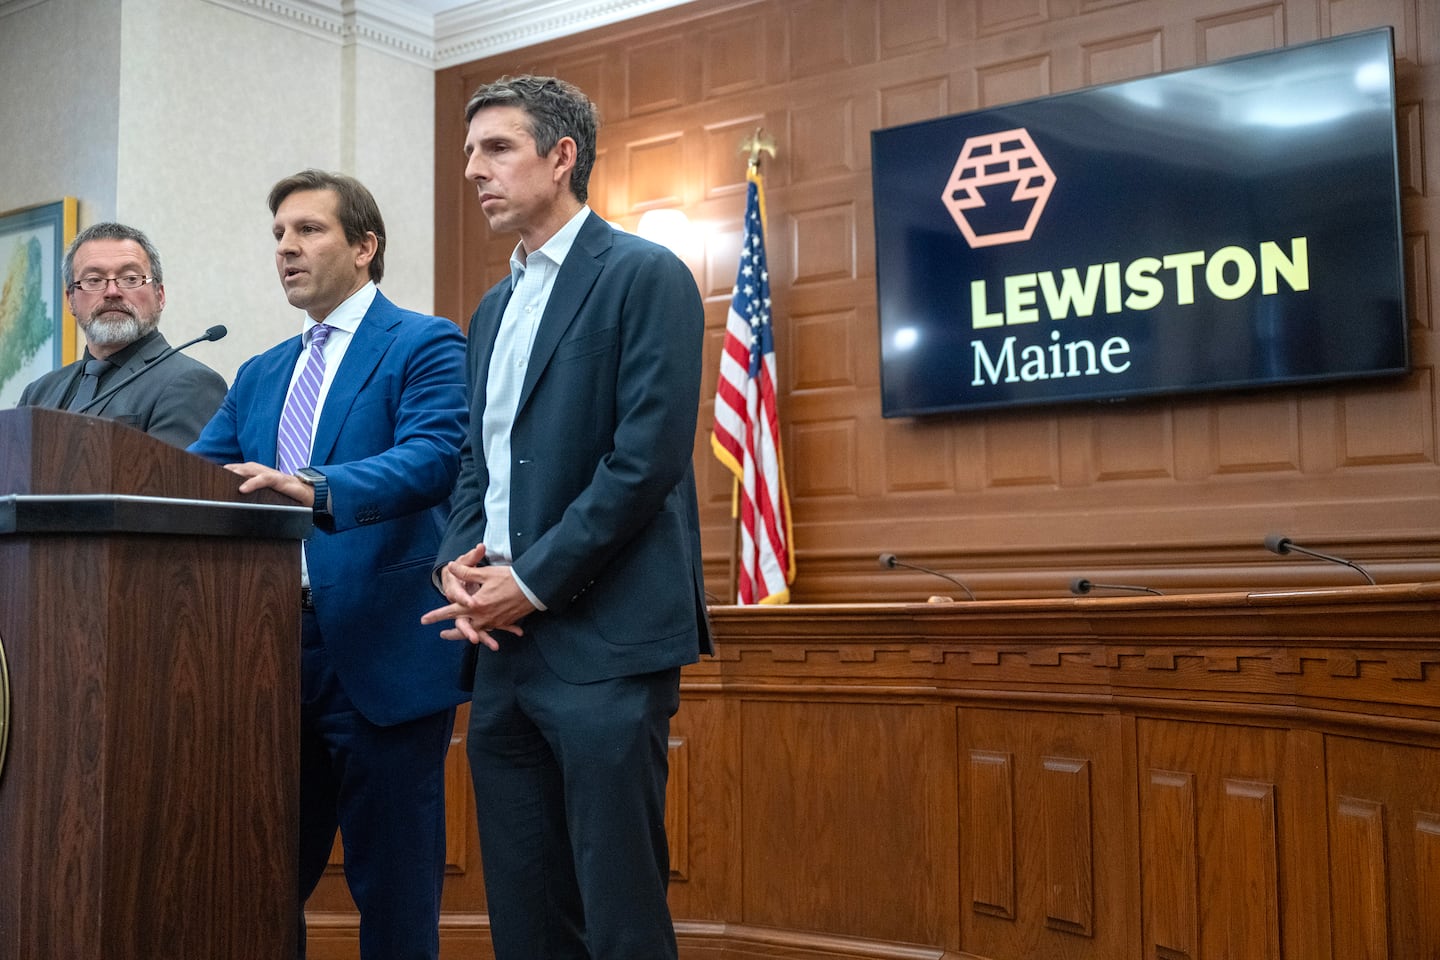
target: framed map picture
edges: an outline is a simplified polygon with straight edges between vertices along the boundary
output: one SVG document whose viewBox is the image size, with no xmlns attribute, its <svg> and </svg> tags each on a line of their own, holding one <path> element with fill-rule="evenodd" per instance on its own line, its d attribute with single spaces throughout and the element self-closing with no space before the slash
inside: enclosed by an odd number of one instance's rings
<svg viewBox="0 0 1440 960">
<path fill-rule="evenodd" d="M 77 203 L 74 197 L 0 214 L 0 409 L 15 407 L 25 386 L 40 376 L 75 359 L 77 355 L 77 329 L 64 294 L 61 277 L 63 256 L 76 231 Z"/>
</svg>

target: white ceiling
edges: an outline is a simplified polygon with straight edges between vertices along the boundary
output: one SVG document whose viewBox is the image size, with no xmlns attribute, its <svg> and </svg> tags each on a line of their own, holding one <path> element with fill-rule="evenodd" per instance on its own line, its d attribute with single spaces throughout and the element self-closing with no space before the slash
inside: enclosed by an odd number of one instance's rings
<svg viewBox="0 0 1440 960">
<path fill-rule="evenodd" d="M 408 9 L 419 24 L 432 23 L 436 67 L 444 67 L 604 26 L 685 3 L 689 0 L 349 0 L 357 11 L 364 10 L 383 17 L 387 7 Z"/>
<path fill-rule="evenodd" d="M 683 4 L 692 0 L 208 0 L 208 2 L 337 42 L 356 41 L 437 70 L 586 31 Z M 0 0 L 0 16 L 34 5 L 45 0 Z"/>
</svg>

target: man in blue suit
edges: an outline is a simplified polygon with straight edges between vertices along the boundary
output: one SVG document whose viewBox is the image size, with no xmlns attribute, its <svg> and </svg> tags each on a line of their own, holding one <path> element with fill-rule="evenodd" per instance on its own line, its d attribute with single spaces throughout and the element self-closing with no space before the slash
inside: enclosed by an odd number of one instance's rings
<svg viewBox="0 0 1440 960">
<path fill-rule="evenodd" d="M 446 519 L 445 501 L 457 476 L 466 420 L 463 337 L 454 323 L 393 306 L 375 287 L 383 276 L 384 226 L 377 205 L 366 187 L 349 177 L 308 170 L 278 182 L 270 194 L 277 269 L 289 303 L 306 311 L 303 333 L 246 362 L 216 415 L 189 449 L 245 477 L 239 490 L 274 489 L 314 509 L 315 531 L 303 552 L 302 637 L 300 896 L 302 907 L 324 871 L 338 826 L 343 838 L 346 879 L 361 915 L 360 946 L 364 960 L 437 958 L 439 908 L 445 861 L 443 766 L 457 704 L 467 697 L 455 684 L 462 651 L 418 622 L 433 600 L 430 573 Z"/>
<path fill-rule="evenodd" d="M 467 640 L 477 656 L 467 749 L 475 788 L 489 914 L 496 960 L 660 960 L 677 956 L 667 901 L 669 866 L 664 817 L 669 721 L 678 707 L 680 667 L 710 650 L 692 458 L 698 409 L 704 317 L 700 296 L 687 266 L 661 247 L 612 228 L 585 205 L 597 130 L 595 108 L 580 90 L 554 78 L 516 77 L 481 86 L 467 104 L 467 171 L 492 230 L 519 233 L 510 274 L 482 298 L 469 327 L 470 426 L 437 572 L 449 604 L 427 614 L 425 622 L 454 620 L 444 636 Z"/>
</svg>

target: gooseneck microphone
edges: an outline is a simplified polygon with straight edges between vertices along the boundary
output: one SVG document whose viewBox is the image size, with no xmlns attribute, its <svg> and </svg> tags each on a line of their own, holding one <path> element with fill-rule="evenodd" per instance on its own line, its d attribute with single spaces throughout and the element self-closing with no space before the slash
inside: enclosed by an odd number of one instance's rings
<svg viewBox="0 0 1440 960">
<path fill-rule="evenodd" d="M 206 330 L 204 334 L 177 346 L 172 346 L 163 352 L 153 361 L 105 391 L 73 412 L 83 413 L 107 400 L 119 391 L 175 354 L 197 343 L 204 341 L 216 341 L 226 336 L 229 330 L 223 325 L 215 325 Z"/>
<path fill-rule="evenodd" d="M 958 587 L 965 593 L 970 600 L 975 600 L 975 596 L 969 587 L 954 577 L 936 570 L 901 560 L 892 553 L 881 553 L 878 558 L 878 562 L 881 567 L 887 569 L 893 569 L 897 567 L 904 567 L 944 579 Z"/>
<path fill-rule="evenodd" d="M 1078 596 L 1087 594 L 1094 590 L 1112 590 L 1145 593 L 1160 596 L 1164 596 L 1161 591 L 1145 586 L 1097 583 L 1085 578 L 1077 578 L 1071 581 L 1070 588 L 1071 593 Z"/>
<path fill-rule="evenodd" d="M 1303 554 L 1315 558 L 1346 566 L 1360 573 L 1370 585 L 1376 585 L 1376 581 L 1368 571 L 1355 562 L 1321 552 L 1296 544 L 1289 538 L 1279 534 L 1268 534 L 1265 538 L 1264 543 L 1266 548 L 1277 555 L 1286 555 L 1292 552 Z"/>
</svg>

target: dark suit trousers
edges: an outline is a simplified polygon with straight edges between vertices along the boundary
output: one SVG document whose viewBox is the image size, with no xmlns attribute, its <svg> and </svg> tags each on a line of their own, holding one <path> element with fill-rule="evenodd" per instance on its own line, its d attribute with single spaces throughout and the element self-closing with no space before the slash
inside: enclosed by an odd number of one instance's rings
<svg viewBox="0 0 1440 960">
<path fill-rule="evenodd" d="M 499 634 L 501 652 L 480 650 L 467 747 L 474 782 L 488 907 L 497 960 L 672 960 L 678 955 L 667 899 L 669 860 L 664 824 L 669 723 L 679 704 L 679 668 L 581 685 L 566 683 L 551 671 L 530 638 Z"/>
<path fill-rule="evenodd" d="M 370 723 L 352 705 L 332 668 L 312 611 L 302 614 L 301 804 L 300 815 L 300 895 L 302 907 L 323 874 L 338 826 L 344 842 L 345 878 L 360 913 L 360 954 L 363 960 L 435 960 L 439 953 L 438 926 L 445 861 L 444 762 L 453 726 L 453 709 L 385 728 Z M 303 928 L 299 955 L 304 958 Z"/>
</svg>

